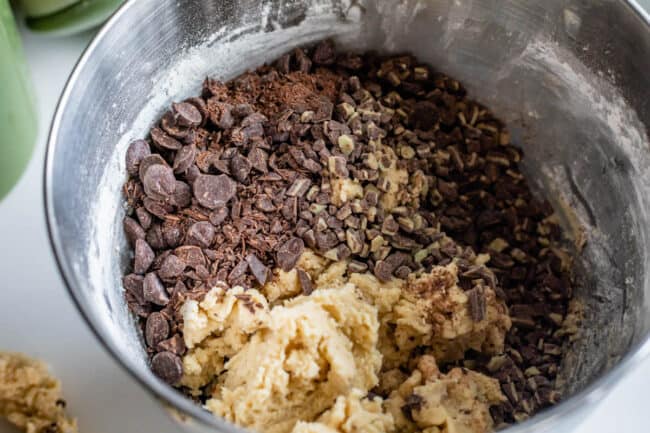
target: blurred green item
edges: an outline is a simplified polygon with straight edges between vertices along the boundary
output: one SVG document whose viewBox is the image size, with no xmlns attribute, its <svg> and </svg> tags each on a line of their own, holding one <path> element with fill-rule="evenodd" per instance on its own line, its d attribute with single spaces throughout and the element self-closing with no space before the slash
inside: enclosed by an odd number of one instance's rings
<svg viewBox="0 0 650 433">
<path fill-rule="evenodd" d="M 26 24 L 31 30 L 50 34 L 65 35 L 73 34 L 99 26 L 119 7 L 123 0 L 19 0 L 26 15 Z"/>
<path fill-rule="evenodd" d="M 32 153 L 37 133 L 37 118 L 34 106 L 34 102 L 29 82 L 29 75 L 23 55 L 22 48 L 19 36 L 8 0 L 0 0 L 0 200 L 4 197 L 15 184 L 26 167 Z"/>
</svg>

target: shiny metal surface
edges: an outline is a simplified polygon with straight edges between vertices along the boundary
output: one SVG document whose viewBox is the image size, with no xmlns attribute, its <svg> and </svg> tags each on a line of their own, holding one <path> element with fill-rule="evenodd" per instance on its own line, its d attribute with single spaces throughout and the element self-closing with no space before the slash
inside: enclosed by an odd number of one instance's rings
<svg viewBox="0 0 650 433">
<path fill-rule="evenodd" d="M 77 305 L 100 340 L 133 376 L 172 409 L 187 431 L 243 431 L 215 418 L 154 377 L 149 370 L 121 295 L 120 271 L 128 259 L 123 235 L 120 187 L 125 178 L 123 156 L 129 140 L 141 136 L 171 101 L 196 93 L 205 74 L 227 79 L 294 47 L 332 36 L 343 45 L 357 50 L 408 51 L 466 83 L 471 95 L 489 106 L 509 124 L 515 142 L 525 149 L 526 169 L 535 186 L 553 200 L 568 230 L 583 226 L 589 239 L 579 261 L 581 286 L 576 296 L 585 304 L 586 324 L 582 339 L 572 347 L 561 374 L 568 396 L 564 402 L 507 431 L 512 432 L 569 432 L 617 380 L 650 352 L 650 151 L 647 131 L 650 121 L 650 20 L 634 2 L 573 0 L 399 0 L 219 1 L 133 0 L 126 3 L 102 29 L 79 62 L 62 97 L 52 126 L 46 163 L 45 198 L 50 235 L 60 269 Z"/>
</svg>

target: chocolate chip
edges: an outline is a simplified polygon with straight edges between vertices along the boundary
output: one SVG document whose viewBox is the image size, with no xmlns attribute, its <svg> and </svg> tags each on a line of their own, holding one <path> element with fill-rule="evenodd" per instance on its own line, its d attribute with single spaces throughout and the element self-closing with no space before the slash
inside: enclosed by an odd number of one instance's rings
<svg viewBox="0 0 650 433">
<path fill-rule="evenodd" d="M 199 175 L 194 182 L 194 195 L 198 202 L 203 206 L 210 209 L 215 209 L 223 206 L 236 194 L 236 184 L 231 178 L 226 175 Z"/>
<path fill-rule="evenodd" d="M 169 219 L 171 220 L 165 220 L 162 225 L 162 235 L 166 246 L 172 248 L 176 247 L 182 242 L 183 236 L 183 230 L 181 224 L 177 221 Z"/>
<path fill-rule="evenodd" d="M 232 105 L 227 103 L 222 102 L 215 98 L 210 98 L 207 102 L 207 108 L 209 115 L 210 120 L 217 126 L 222 129 L 226 130 L 230 128 L 234 125 L 234 118 L 232 114 Z"/>
<path fill-rule="evenodd" d="M 187 231 L 187 242 L 192 245 L 196 245 L 203 248 L 209 248 L 212 244 L 216 233 L 216 229 L 211 223 L 206 221 L 198 222 L 191 225 Z"/>
<path fill-rule="evenodd" d="M 128 274 L 122 280 L 125 290 L 131 293 L 135 298 L 138 302 L 142 304 L 146 302 L 144 296 L 143 289 L 143 285 L 144 277 L 140 275 L 132 274 Z"/>
<path fill-rule="evenodd" d="M 153 249 L 160 250 L 165 249 L 166 245 L 163 237 L 161 225 L 157 223 L 153 223 L 147 232 L 146 237 L 146 241 Z"/>
<path fill-rule="evenodd" d="M 164 219 L 168 214 L 173 212 L 173 207 L 171 204 L 149 197 L 145 197 L 143 200 L 143 205 L 147 211 L 161 219 Z M 149 243 L 153 246 L 153 244 Z"/>
<path fill-rule="evenodd" d="M 182 361 L 178 356 L 170 352 L 164 351 L 166 352 L 161 352 L 153 356 L 151 364 L 152 371 L 160 378 L 170 385 L 176 385 L 181 380 L 183 373 Z"/>
<path fill-rule="evenodd" d="M 137 140 L 130 143 L 126 153 L 126 168 L 129 175 L 134 176 L 138 174 L 138 170 L 141 162 L 144 158 L 150 155 L 151 153 L 150 147 L 147 141 L 143 140 Z"/>
<path fill-rule="evenodd" d="M 144 274 L 148 269 L 154 260 L 155 256 L 154 252 L 146 241 L 142 239 L 137 239 L 135 245 L 134 272 L 134 273 L 139 274 Z"/>
<path fill-rule="evenodd" d="M 162 352 L 167 351 L 179 356 L 183 356 L 186 352 L 186 347 L 182 336 L 178 333 L 167 339 L 162 341 L 158 343 L 155 347 L 157 351 Z"/>
<path fill-rule="evenodd" d="M 314 288 L 312 283 L 311 278 L 308 273 L 298 267 L 297 271 L 298 279 L 301 289 L 301 290 L 304 295 L 309 295 L 313 292 Z"/>
<path fill-rule="evenodd" d="M 253 254 L 248 254 L 245 259 L 253 275 L 260 285 L 264 285 L 268 279 L 269 269 L 259 260 L 257 256 Z"/>
<path fill-rule="evenodd" d="M 149 315 L 146 321 L 145 332 L 145 339 L 148 345 L 155 348 L 157 345 L 168 337 L 170 329 L 168 322 L 162 314 L 158 312 L 154 312 Z"/>
<path fill-rule="evenodd" d="M 173 171 L 170 167 L 158 164 L 157 165 L 153 165 L 147 169 L 143 180 L 144 190 L 147 195 L 154 199 L 162 200 L 170 196 L 174 193 L 176 185 L 176 180 Z"/>
<path fill-rule="evenodd" d="M 174 138 L 170 137 L 169 135 L 159 128 L 153 128 L 150 133 L 153 143 L 162 149 L 171 150 L 176 150 L 181 149 L 182 145 L 179 141 Z"/>
<path fill-rule="evenodd" d="M 144 230 L 134 219 L 129 217 L 125 217 L 123 223 L 124 230 L 128 241 L 135 246 L 136 241 L 139 239 L 144 239 L 146 235 Z"/>
<path fill-rule="evenodd" d="M 252 167 L 260 172 L 265 174 L 268 173 L 268 156 L 265 151 L 261 149 L 256 147 L 251 150 L 248 155 L 248 159 Z"/>
<path fill-rule="evenodd" d="M 237 280 L 244 276 L 248 269 L 248 261 L 242 259 L 231 271 L 228 275 L 227 279 L 230 284 L 232 284 Z"/>
<path fill-rule="evenodd" d="M 187 183 L 180 181 L 176 181 L 175 186 L 174 192 L 168 200 L 173 205 L 182 208 L 189 206 L 191 203 L 192 198 L 192 194 L 191 187 Z"/>
<path fill-rule="evenodd" d="M 251 162 L 246 158 L 240 154 L 236 154 L 230 161 L 230 172 L 234 178 L 240 182 L 244 182 L 248 179 L 252 166 Z"/>
<path fill-rule="evenodd" d="M 184 146 L 176 153 L 173 164 L 173 169 L 174 173 L 182 173 L 188 170 L 189 168 L 194 162 L 196 154 L 196 149 L 194 145 L 188 145 Z"/>
<path fill-rule="evenodd" d="M 201 113 L 197 107 L 189 103 L 184 102 L 180 103 L 176 103 L 172 104 L 172 110 L 174 114 L 174 118 L 177 123 L 182 126 L 187 127 L 194 127 L 199 126 L 202 122 L 202 117 Z"/>
<path fill-rule="evenodd" d="M 205 256 L 202 251 L 198 246 L 184 245 L 179 247 L 174 250 L 174 254 L 180 259 L 188 266 L 195 269 L 201 266 L 206 266 L 206 260 Z"/>
<path fill-rule="evenodd" d="M 209 219 L 211 223 L 215 226 L 219 226 L 228 218 L 229 214 L 228 210 L 229 209 L 224 206 L 216 209 L 212 211 L 209 215 Z"/>
<path fill-rule="evenodd" d="M 143 282 L 143 295 L 145 300 L 153 303 L 157 305 L 164 306 L 169 302 L 169 298 L 162 283 L 158 277 L 155 273 L 152 272 L 145 275 Z"/>
<path fill-rule="evenodd" d="M 302 239 L 294 237 L 285 242 L 278 250 L 276 256 L 276 262 L 281 269 L 287 272 L 294 268 L 304 250 L 304 243 Z"/>
<path fill-rule="evenodd" d="M 150 213 L 143 207 L 141 206 L 136 209 L 136 215 L 141 226 L 144 230 L 148 230 L 150 226 L 152 221 L 152 217 Z"/>
<path fill-rule="evenodd" d="M 162 263 L 160 268 L 157 273 L 160 278 L 164 280 L 169 280 L 182 274 L 185 269 L 186 265 L 180 258 L 172 254 L 169 254 Z"/>
</svg>

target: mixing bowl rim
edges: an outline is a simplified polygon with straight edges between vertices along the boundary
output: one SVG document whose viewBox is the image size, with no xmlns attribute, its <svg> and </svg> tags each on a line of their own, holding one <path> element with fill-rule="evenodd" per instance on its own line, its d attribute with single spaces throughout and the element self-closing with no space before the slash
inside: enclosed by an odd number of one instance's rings
<svg viewBox="0 0 650 433">
<path fill-rule="evenodd" d="M 47 230 L 57 266 L 67 290 L 80 314 L 98 340 L 123 369 L 146 389 L 150 394 L 172 410 L 180 410 L 184 415 L 188 415 L 205 425 L 222 431 L 243 433 L 248 431 L 211 414 L 173 388 L 142 369 L 134 360 L 122 357 L 117 345 L 102 330 L 99 320 L 95 319 L 86 309 L 81 294 L 83 289 L 77 285 L 72 266 L 65 258 L 63 243 L 59 233 L 57 216 L 53 203 L 53 172 L 59 131 L 63 117 L 68 107 L 68 101 L 85 66 L 93 56 L 96 48 L 111 30 L 129 10 L 136 0 L 127 0 L 112 15 L 93 38 L 80 57 L 68 79 L 55 111 L 47 141 L 44 170 L 44 202 Z M 548 427 L 586 404 L 599 402 L 617 382 L 636 368 L 650 353 L 650 332 L 642 340 L 635 345 L 609 370 L 593 381 L 583 389 L 554 406 L 544 410 L 525 421 L 507 428 L 507 433 L 522 433 L 535 431 L 539 428 Z M 650 14 L 644 10 L 636 0 L 623 0 L 642 20 L 650 30 Z"/>
</svg>

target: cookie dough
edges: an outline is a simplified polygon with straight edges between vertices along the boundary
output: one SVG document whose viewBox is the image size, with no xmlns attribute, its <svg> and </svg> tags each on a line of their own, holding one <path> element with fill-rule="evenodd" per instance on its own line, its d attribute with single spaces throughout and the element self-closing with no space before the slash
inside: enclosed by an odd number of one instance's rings
<svg viewBox="0 0 650 433">
<path fill-rule="evenodd" d="M 440 372 L 433 357 L 424 355 L 419 361 L 417 369 L 391 394 L 386 403 L 387 410 L 393 417 L 397 431 L 404 433 L 422 431 L 428 433 L 439 433 L 450 432 L 465 433 L 486 432 L 492 430 L 492 421 L 488 406 L 498 404 L 506 399 L 502 394 L 497 380 L 463 368 L 454 368 L 444 375 Z"/>
<path fill-rule="evenodd" d="M 252 336 L 249 342 L 226 363 L 221 384 L 206 405 L 208 410 L 237 424 L 262 432 L 276 433 L 289 432 L 299 420 L 313 420 L 333 405 L 338 396 L 346 395 L 354 388 L 366 390 L 373 388 L 378 382 L 377 374 L 381 365 L 381 356 L 376 347 L 379 325 L 375 308 L 361 300 L 353 286 L 348 285 L 341 288 L 316 291 L 309 296 L 301 296 L 271 310 L 267 325 Z"/>
<path fill-rule="evenodd" d="M 213 288 L 200 303 L 190 299 L 183 305 L 184 337 L 188 352 L 184 358 L 184 376 L 181 383 L 199 395 L 209 389 L 205 407 L 213 413 L 239 425 L 265 433 L 319 433 L 369 431 L 378 433 L 404 431 L 439 432 L 446 425 L 452 425 L 460 432 L 485 432 L 490 426 L 489 406 L 500 402 L 502 398 L 498 383 L 480 374 L 455 368 L 445 375 L 439 373 L 436 362 L 458 361 L 469 348 L 487 354 L 501 353 L 510 321 L 506 308 L 489 287 L 482 287 L 485 311 L 481 320 L 472 318 L 469 296 L 458 285 L 458 267 L 454 262 L 433 268 L 430 272 L 410 275 L 406 280 L 394 278 L 383 283 L 370 273 L 347 273 L 348 261 L 333 262 L 306 249 L 293 271 L 274 270 L 272 278 L 260 290 L 221 286 Z M 306 273 L 313 283 L 314 292 L 303 296 L 298 271 Z M 420 398 L 423 404 L 411 410 L 409 403 Z"/>
<path fill-rule="evenodd" d="M 385 433 L 394 431 L 394 424 L 392 415 L 383 412 L 382 399 L 379 397 L 369 398 L 366 393 L 359 389 L 353 389 L 348 396 L 339 396 L 333 406 L 314 422 L 307 422 L 299 421 L 291 433 L 354 433 L 358 432 L 377 433 Z"/>
<path fill-rule="evenodd" d="M 76 421 L 67 417 L 64 410 L 65 406 L 65 401 L 62 397 L 60 382 L 51 376 L 43 363 L 20 354 L 12 353 L 0 353 L 0 416 L 5 417 L 8 421 L 27 433 L 77 433 Z"/>
</svg>

